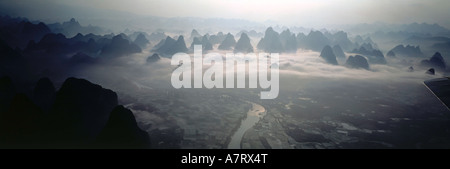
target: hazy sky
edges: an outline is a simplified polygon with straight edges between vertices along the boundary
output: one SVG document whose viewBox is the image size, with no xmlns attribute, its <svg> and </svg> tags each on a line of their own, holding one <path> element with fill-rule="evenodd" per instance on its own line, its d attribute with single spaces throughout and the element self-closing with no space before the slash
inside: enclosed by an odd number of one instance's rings
<svg viewBox="0 0 450 169">
<path fill-rule="evenodd" d="M 56 17 L 64 12 L 65 7 L 70 6 L 71 8 L 86 7 L 93 9 L 109 9 L 145 15 L 172 17 L 199 17 L 208 18 L 212 17 L 233 18 L 243 19 L 262 22 L 268 20 L 274 21 L 282 24 L 304 26 L 323 26 L 336 24 L 371 23 L 378 21 L 389 23 L 408 23 L 417 22 L 438 23 L 450 29 L 450 0 L 76 0 L 43 0 L 39 1 L 33 0 L 0 0 L 0 4 L 3 9 L 16 10 L 16 13 L 22 12 L 26 13 L 27 17 L 36 17 L 40 16 L 46 18 Z"/>
</svg>

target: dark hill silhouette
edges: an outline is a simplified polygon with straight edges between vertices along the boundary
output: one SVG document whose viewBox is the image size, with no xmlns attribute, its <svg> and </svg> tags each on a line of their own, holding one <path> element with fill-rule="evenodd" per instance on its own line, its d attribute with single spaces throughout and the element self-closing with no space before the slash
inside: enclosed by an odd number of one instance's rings
<svg viewBox="0 0 450 169">
<path fill-rule="evenodd" d="M 425 73 L 431 75 L 435 75 L 435 69 L 433 68 L 428 69 Z"/>
<path fill-rule="evenodd" d="M 42 121 L 43 113 L 41 109 L 37 106 L 24 94 L 19 93 L 14 96 L 9 107 L 7 111 L 0 112 L 0 148 L 31 148 L 35 147 L 35 144 L 39 144 L 41 131 L 42 131 Z"/>
<path fill-rule="evenodd" d="M 152 55 L 147 58 L 146 61 L 147 63 L 151 63 L 159 61 L 161 59 L 159 55 L 155 53 L 155 54 Z"/>
<path fill-rule="evenodd" d="M 109 89 L 105 89 L 100 86 L 83 79 L 67 78 L 57 93 L 53 107 L 51 116 L 52 120 L 51 127 L 55 133 L 53 134 L 60 136 L 62 142 L 71 142 L 68 144 L 79 144 L 72 141 L 79 141 L 81 145 L 93 140 L 100 132 L 106 124 L 109 114 L 118 103 L 117 94 Z"/>
<path fill-rule="evenodd" d="M 364 40 L 360 35 L 357 35 L 354 39 L 355 44 L 356 44 L 355 48 L 358 48 L 356 47 L 360 45 L 358 44 L 369 44 L 375 48 L 377 49 L 378 47 L 376 43 L 374 42 L 373 41 L 370 37 L 366 37 Z"/>
<path fill-rule="evenodd" d="M 393 56 L 395 57 L 399 56 L 406 57 L 423 57 L 423 53 L 421 51 L 419 46 L 414 46 L 406 45 L 408 46 L 401 45 L 399 45 L 395 47 L 388 52 L 389 56 Z"/>
<path fill-rule="evenodd" d="M 224 41 L 225 37 L 225 35 L 221 32 L 219 32 L 215 35 L 211 35 L 209 38 L 210 42 L 214 45 L 215 44 L 219 44 Z"/>
<path fill-rule="evenodd" d="M 151 36 L 149 35 L 145 32 L 139 31 L 137 31 L 130 33 L 132 31 L 129 31 L 129 34 L 127 34 L 128 37 L 133 40 L 133 43 L 138 37 L 138 35 L 139 37 L 141 33 L 143 36 L 143 38 L 147 39 L 148 43 L 150 43 L 149 37 Z"/>
<path fill-rule="evenodd" d="M 36 51 L 44 51 L 48 54 L 55 55 L 63 54 L 75 52 L 76 49 L 71 47 L 72 44 L 70 42 L 63 34 L 57 34 L 51 33 L 46 35 L 37 43 L 33 42 L 35 41 L 30 41 L 25 50 L 25 51 L 29 52 Z"/>
<path fill-rule="evenodd" d="M 42 78 L 37 82 L 32 95 L 33 99 L 29 99 L 27 95 L 15 92 L 15 86 L 9 77 L 0 77 L 0 125 L 0 148 L 149 148 L 150 144 L 148 134 L 139 128 L 131 111 L 122 106 L 118 106 L 118 99 L 116 93 L 83 79 L 71 78 L 66 79 L 61 88 L 56 93 L 52 82 L 47 78 Z M 51 106 L 50 111 L 46 108 Z"/>
<path fill-rule="evenodd" d="M 12 99 L 16 93 L 16 88 L 13 83 L 11 78 L 7 76 L 2 76 L 4 77 L 0 77 L 0 112 L 4 112 L 7 110 Z"/>
<path fill-rule="evenodd" d="M 45 113 L 49 112 L 55 100 L 56 94 L 56 90 L 53 84 L 50 80 L 49 78 L 43 78 L 39 79 L 34 88 L 33 93 L 33 97 L 32 97 L 35 104 L 42 109 Z"/>
<path fill-rule="evenodd" d="M 354 45 L 348 38 L 348 36 L 346 32 L 340 31 L 332 35 L 330 39 L 332 44 L 339 45 L 342 49 L 347 51 L 353 48 L 354 46 Z"/>
<path fill-rule="evenodd" d="M 349 56 L 349 58 L 347 60 L 345 65 L 348 67 L 352 68 L 356 68 L 359 69 L 357 68 L 369 69 L 369 65 L 367 59 L 360 55 L 355 55 L 357 56 Z"/>
<path fill-rule="evenodd" d="M 131 43 L 121 35 L 117 35 L 112 38 L 111 43 L 103 47 L 102 51 L 100 55 L 101 55 L 105 57 L 118 57 L 127 55 L 135 53 L 139 53 L 141 52 L 141 48 L 137 45 L 133 43 Z"/>
<path fill-rule="evenodd" d="M 208 50 L 213 50 L 213 48 L 212 44 L 209 40 L 207 36 L 208 35 L 204 35 L 202 38 L 202 41 L 201 42 L 203 46 L 203 50 L 207 51 Z"/>
<path fill-rule="evenodd" d="M 178 52 L 186 52 L 189 50 L 186 47 L 185 41 L 183 36 L 179 36 L 173 47 L 173 50 L 175 51 L 169 52 L 173 54 L 172 55 Z"/>
<path fill-rule="evenodd" d="M 376 47 L 375 49 L 371 43 L 363 43 L 362 45 L 361 43 L 360 49 L 361 47 L 369 51 L 377 50 L 376 49 Z"/>
<path fill-rule="evenodd" d="M 61 23 L 57 23 L 49 24 L 48 27 L 55 33 L 61 33 L 68 37 L 72 37 L 79 33 L 86 34 L 90 33 L 97 34 L 101 34 L 105 32 L 102 28 L 94 26 L 89 25 L 87 26 L 82 26 L 78 21 L 73 18 L 69 19 L 71 20 Z"/>
<path fill-rule="evenodd" d="M 396 57 L 395 51 L 394 53 L 391 49 L 386 55 L 386 56 L 391 57 Z"/>
<path fill-rule="evenodd" d="M 116 106 L 110 114 L 108 121 L 106 125 L 100 133 L 96 140 L 96 144 L 101 148 L 124 148 L 129 149 L 150 148 L 150 142 L 148 134 L 144 131 L 139 128 L 132 112 L 120 105 L 121 106 Z"/>
<path fill-rule="evenodd" d="M 236 44 L 234 48 L 234 52 L 236 53 L 240 52 L 245 53 L 249 53 L 253 52 L 253 48 L 250 42 L 250 40 L 246 33 L 242 33 L 240 38 Z"/>
<path fill-rule="evenodd" d="M 197 37 L 195 37 L 194 36 L 193 41 L 191 44 L 190 49 L 193 50 L 195 45 L 202 45 L 202 44 L 201 40 Z M 202 48 L 204 48 L 203 45 Z"/>
<path fill-rule="evenodd" d="M 289 29 L 287 29 L 280 34 L 280 39 L 283 45 L 285 53 L 286 52 L 291 53 L 295 53 L 297 50 L 297 46 L 298 46 L 297 42 L 297 38 L 294 33 L 291 33 Z"/>
<path fill-rule="evenodd" d="M 236 44 L 236 42 L 234 36 L 232 34 L 228 33 L 225 38 L 221 43 L 218 48 L 218 49 L 223 50 L 229 50 L 233 49 L 233 48 Z"/>
<path fill-rule="evenodd" d="M 168 50 L 168 48 L 172 46 L 175 42 L 175 40 L 169 36 L 168 36 L 164 39 L 163 39 L 153 47 L 152 51 L 163 51 Z"/>
<path fill-rule="evenodd" d="M 38 55 L 42 53 L 42 50 L 47 55 L 55 56 L 54 55 L 58 56 L 81 52 L 96 56 L 104 46 L 110 45 L 112 41 L 108 36 L 101 36 L 90 34 L 83 36 L 82 34 L 78 34 L 72 38 L 67 38 L 62 34 L 57 34 L 51 33 L 46 35 L 37 43 L 33 41 L 29 42 L 25 50 L 28 54 L 33 55 Z"/>
<path fill-rule="evenodd" d="M 103 46 L 109 43 L 114 36 L 113 34 L 106 35 L 102 36 L 100 35 L 96 35 L 91 33 L 84 35 L 80 33 L 78 33 L 78 34 L 71 38 L 68 38 L 73 42 L 87 42 L 92 41 L 100 43 L 99 44 L 99 45 Z"/>
<path fill-rule="evenodd" d="M 341 58 L 345 58 L 346 56 L 342 49 L 339 45 L 334 45 L 333 47 L 333 51 L 336 56 L 336 57 Z"/>
<path fill-rule="evenodd" d="M 332 48 L 330 46 L 326 45 L 323 49 L 320 55 L 320 57 L 322 57 L 327 63 L 335 65 L 338 65 L 338 62 L 337 62 L 335 54 L 333 52 Z"/>
<path fill-rule="evenodd" d="M 437 52 L 428 60 L 422 60 L 421 62 L 421 66 L 428 67 L 432 67 L 436 69 L 443 70 L 447 69 L 446 68 L 446 64 L 444 59 L 439 52 Z"/>
<path fill-rule="evenodd" d="M 139 34 L 138 35 L 134 41 L 134 43 L 138 45 L 140 48 L 144 48 L 150 43 L 148 39 L 146 38 L 144 34 L 141 33 Z"/>
<path fill-rule="evenodd" d="M 162 40 L 166 38 L 168 36 L 163 32 L 154 32 L 149 35 L 149 40 L 153 42 L 157 42 Z"/>
<path fill-rule="evenodd" d="M 197 45 L 202 45 L 202 50 L 205 51 L 211 50 L 213 49 L 212 44 L 209 40 L 207 36 L 208 35 L 203 35 L 205 36 L 201 37 L 201 41 L 199 37 L 194 37 L 194 39 L 192 43 L 191 42 L 190 50 L 194 50 L 194 46 Z"/>
<path fill-rule="evenodd" d="M 196 29 L 193 29 L 191 32 L 190 37 L 188 37 L 192 40 L 197 37 L 198 38 L 202 37 L 198 32 Z"/>
<path fill-rule="evenodd" d="M 325 37 L 323 33 L 319 31 L 311 31 L 303 40 L 300 44 L 302 45 L 301 48 L 314 50 L 315 51 L 321 51 L 326 45 L 330 45 L 330 40 L 326 37 Z"/>
<path fill-rule="evenodd" d="M 5 42 L 0 39 L 0 65 L 4 68 L 10 67 L 14 65 L 11 64 L 13 64 L 20 61 L 22 58 L 21 51 L 17 49 L 16 50 L 12 48 Z"/>
<path fill-rule="evenodd" d="M 155 49 L 153 50 L 163 56 L 168 57 L 172 57 L 175 53 L 182 52 L 187 52 L 188 50 L 185 43 L 184 38 L 183 36 L 179 36 L 177 40 L 177 41 L 168 36 L 165 40 L 163 40 L 154 47 Z"/>
<path fill-rule="evenodd" d="M 282 43 L 280 39 L 280 34 L 279 36 L 278 32 L 274 31 L 272 27 L 270 27 L 266 29 L 264 37 L 262 38 L 261 39 L 257 45 L 257 48 L 266 52 L 271 53 L 279 53 L 284 52 L 283 44 Z"/>
<path fill-rule="evenodd" d="M 296 39 L 297 44 L 297 48 L 305 48 L 306 44 L 305 46 L 306 40 L 306 36 L 305 34 L 300 32 L 300 33 L 297 34 Z"/>
<path fill-rule="evenodd" d="M 14 49 L 17 48 L 24 49 L 29 42 L 29 41 L 33 41 L 37 42 L 45 35 L 52 32 L 47 25 L 41 22 L 37 24 L 34 24 L 26 20 L 18 20 L 13 18 L 6 17 L 2 18 L 2 22 L 9 23 L 10 24 L 4 24 L 0 29 L 0 38 L 12 48 Z"/>
<path fill-rule="evenodd" d="M 2 27 L 18 23 L 23 21 L 28 22 L 30 21 L 26 18 L 22 17 L 12 17 L 8 15 L 0 15 L 0 27 Z"/>
<path fill-rule="evenodd" d="M 367 57 L 369 62 L 369 63 L 374 64 L 385 64 L 387 63 L 384 56 L 380 50 L 376 49 L 373 48 L 371 44 L 363 44 L 359 49 L 355 49 L 351 52 L 354 53 L 355 53 L 363 55 Z"/>
<path fill-rule="evenodd" d="M 119 36 L 123 38 L 124 39 L 128 40 L 130 42 L 134 41 L 129 37 L 129 36 L 124 33 L 120 33 L 117 35 L 115 36 Z"/>
<path fill-rule="evenodd" d="M 354 38 L 354 42 L 359 44 L 366 43 L 363 38 L 359 35 L 358 35 Z"/>
</svg>

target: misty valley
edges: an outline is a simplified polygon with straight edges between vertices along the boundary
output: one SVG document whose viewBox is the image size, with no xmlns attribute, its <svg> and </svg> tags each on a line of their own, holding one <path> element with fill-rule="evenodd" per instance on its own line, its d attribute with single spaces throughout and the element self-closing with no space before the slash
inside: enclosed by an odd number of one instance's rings
<svg viewBox="0 0 450 169">
<path fill-rule="evenodd" d="M 86 26 L 73 19 L 60 23 L 45 23 L 38 20 L 2 15 L 0 19 L 0 148 L 90 148 L 215 149 L 295 149 L 450 148 L 450 113 L 448 108 L 424 86 L 424 81 L 449 75 L 448 62 L 450 55 L 450 30 L 436 24 L 407 24 L 389 29 L 363 32 L 355 28 L 375 26 L 365 24 L 345 30 L 255 25 L 237 28 L 200 26 L 195 29 L 180 27 L 176 30 L 167 28 L 179 22 L 167 21 L 166 29 L 145 30 L 132 28 L 118 31 L 95 25 Z M 235 67 L 228 69 L 226 61 L 228 54 L 268 53 L 261 58 L 259 67 L 252 67 L 250 62 L 237 63 Z M 216 59 L 204 60 L 202 67 L 195 67 L 196 59 L 206 58 L 210 52 L 219 55 Z M 195 47 L 200 47 L 201 58 L 195 56 Z M 180 53 L 184 53 L 182 61 L 172 59 Z M 201 23 L 216 22 L 204 19 Z M 174 80 L 183 83 L 174 86 Z M 264 95 L 275 96 L 263 99 Z"/>
<path fill-rule="evenodd" d="M 225 57 L 221 56 L 217 53 L 209 53 L 202 57 L 202 45 L 195 45 L 194 49 L 193 64 L 191 64 L 192 61 L 189 55 L 185 53 L 176 53 L 171 59 L 171 65 L 175 65 L 178 67 L 172 72 L 171 81 L 172 86 L 177 89 L 182 88 L 192 88 L 192 81 L 194 81 L 193 88 L 201 88 L 204 86 L 209 89 L 214 88 L 224 88 L 224 81 L 226 81 L 226 88 L 245 88 L 248 82 L 248 88 L 257 88 L 258 84 L 262 88 L 271 88 L 270 92 L 261 92 L 261 99 L 273 99 L 278 96 L 279 68 L 278 62 L 279 58 L 278 54 L 273 55 L 265 53 L 260 53 L 258 57 L 254 54 L 245 54 L 241 53 L 235 54 L 231 53 L 227 53 Z M 202 69 L 206 65 L 206 70 Z M 226 76 L 226 80 L 224 80 L 224 75 Z"/>
</svg>

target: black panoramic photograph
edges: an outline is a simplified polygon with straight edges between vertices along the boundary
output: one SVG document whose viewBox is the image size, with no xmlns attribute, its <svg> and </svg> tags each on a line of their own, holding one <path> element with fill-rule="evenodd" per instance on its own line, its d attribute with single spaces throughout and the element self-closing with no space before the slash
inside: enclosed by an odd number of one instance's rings
<svg viewBox="0 0 450 169">
<path fill-rule="evenodd" d="M 243 150 L 294 149 L 450 149 L 450 64 L 450 2 L 446 0 L 395 0 L 126 0 L 0 0 L 0 149 L 174 149 L 178 150 L 209 149 Z M 172 158 L 180 164 L 204 163 L 210 165 L 221 163 L 262 163 L 274 155 L 265 152 L 218 156 L 186 153 Z"/>
</svg>

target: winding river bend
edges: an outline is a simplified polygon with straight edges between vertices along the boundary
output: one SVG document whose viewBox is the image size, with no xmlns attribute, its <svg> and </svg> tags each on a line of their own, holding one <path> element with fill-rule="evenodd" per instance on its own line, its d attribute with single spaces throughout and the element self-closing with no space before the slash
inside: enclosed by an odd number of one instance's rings
<svg viewBox="0 0 450 169">
<path fill-rule="evenodd" d="M 242 121 L 240 126 L 236 132 L 233 135 L 229 144 L 228 145 L 228 149 L 240 149 L 241 147 L 241 143 L 243 136 L 247 130 L 254 126 L 260 119 L 261 118 L 265 116 L 266 112 L 265 108 L 262 106 L 258 104 L 252 102 L 248 102 L 252 104 L 252 108 L 247 112 L 247 117 Z"/>
</svg>

